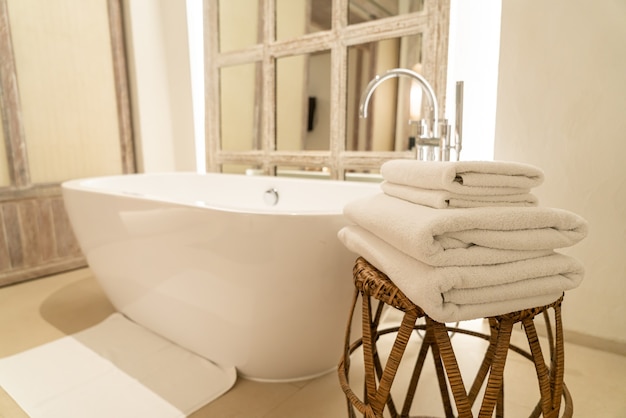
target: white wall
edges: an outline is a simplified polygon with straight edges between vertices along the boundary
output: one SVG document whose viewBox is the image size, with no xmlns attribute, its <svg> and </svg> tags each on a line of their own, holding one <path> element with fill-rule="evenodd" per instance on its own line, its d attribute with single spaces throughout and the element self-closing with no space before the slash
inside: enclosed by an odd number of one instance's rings
<svg viewBox="0 0 626 418">
<path fill-rule="evenodd" d="M 203 0 L 186 0 L 189 45 L 192 106 L 194 126 L 196 171 L 200 173 L 206 172 L 205 118 L 205 102 L 204 65 L 204 57 L 203 52 L 204 48 L 203 29 Z"/>
<path fill-rule="evenodd" d="M 186 2 L 178 0 L 124 0 L 126 18 L 129 71 L 133 108 L 133 121 L 139 171 L 147 172 L 172 171 L 192 171 L 196 169 L 196 162 L 194 144 L 194 127 L 187 31 Z"/>
<path fill-rule="evenodd" d="M 541 205 L 566 209 L 582 215 L 590 223 L 590 234 L 584 241 L 565 252 L 580 259 L 586 265 L 586 276 L 580 288 L 567 293 L 563 304 L 565 329 L 619 342 L 626 343 L 626 237 L 626 130 L 626 2 L 619 0 L 590 1 L 586 0 L 508 0 L 503 2 L 495 151 L 495 159 L 529 162 L 545 170 L 546 182 L 536 190 Z"/>
<path fill-rule="evenodd" d="M 492 160 L 495 129 L 495 116 L 497 89 L 500 29 L 501 0 L 451 0 L 446 103 L 446 117 L 450 119 L 451 126 L 454 127 L 455 111 L 455 90 L 457 81 L 464 81 L 463 149 L 461 153 L 461 160 Z"/>
</svg>

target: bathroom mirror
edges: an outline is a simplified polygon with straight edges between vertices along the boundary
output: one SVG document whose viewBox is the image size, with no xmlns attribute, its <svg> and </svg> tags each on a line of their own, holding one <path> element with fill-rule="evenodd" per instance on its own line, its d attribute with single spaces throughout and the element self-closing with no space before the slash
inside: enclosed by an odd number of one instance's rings
<svg viewBox="0 0 626 418">
<path fill-rule="evenodd" d="M 396 67 L 411 68 L 421 73 L 433 86 L 440 103 L 444 102 L 450 0 L 205 0 L 205 49 L 209 66 L 206 70 L 207 124 L 207 170 L 222 171 L 225 166 L 245 166 L 265 174 L 276 174 L 278 167 L 299 167 L 304 171 L 326 169 L 332 179 L 344 179 L 346 173 L 376 170 L 384 160 L 395 158 L 411 158 L 410 146 L 413 127 L 408 122 L 410 114 L 420 114 L 419 98 L 411 99 L 411 80 L 389 80 L 375 92 L 370 105 L 370 119 L 358 119 L 359 99 L 364 88 L 375 75 Z"/>
</svg>

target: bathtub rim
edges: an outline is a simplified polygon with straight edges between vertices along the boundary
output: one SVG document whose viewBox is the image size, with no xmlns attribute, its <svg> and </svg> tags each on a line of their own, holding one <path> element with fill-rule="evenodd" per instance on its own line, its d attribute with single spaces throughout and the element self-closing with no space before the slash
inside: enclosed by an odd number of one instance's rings
<svg viewBox="0 0 626 418">
<path fill-rule="evenodd" d="M 189 171 L 134 173 L 86 177 L 67 180 L 61 183 L 62 194 L 68 191 L 88 192 L 98 194 L 115 196 L 138 200 L 155 201 L 163 203 L 199 209 L 217 210 L 231 213 L 267 216 L 325 216 L 343 215 L 343 204 L 334 209 L 300 209 L 296 210 L 278 209 L 272 206 L 265 208 L 245 208 L 204 202 L 170 198 L 147 193 L 143 194 L 138 192 L 122 191 L 113 188 L 97 186 L 93 183 L 109 180 L 117 180 L 129 177 L 163 177 L 167 176 L 184 177 L 191 176 L 196 177 L 224 177 L 240 181 L 244 179 L 250 179 L 254 181 L 270 181 L 289 184 L 306 183 L 331 185 L 336 188 L 355 187 L 375 193 L 380 191 L 380 183 L 346 180 L 338 180 L 311 178 L 299 178 L 263 175 L 251 175 L 231 173 L 200 173 Z"/>
</svg>

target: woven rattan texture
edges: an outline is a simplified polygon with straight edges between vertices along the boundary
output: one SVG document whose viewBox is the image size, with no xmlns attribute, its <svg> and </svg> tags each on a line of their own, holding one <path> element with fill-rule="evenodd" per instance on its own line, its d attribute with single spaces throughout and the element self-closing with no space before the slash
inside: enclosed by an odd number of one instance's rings
<svg viewBox="0 0 626 418">
<path fill-rule="evenodd" d="M 446 325 L 430 319 L 423 310 L 406 297 L 385 274 L 378 270 L 360 256 L 356 261 L 353 271 L 355 289 L 352 311 L 348 321 L 344 351 L 338 369 L 340 384 L 346 396 L 349 417 L 355 417 L 357 411 L 367 418 L 381 418 L 385 409 L 392 418 L 409 417 L 423 365 L 430 350 L 435 361 L 437 381 L 442 398 L 443 408 L 446 417 L 473 417 L 473 407 L 480 402 L 479 417 L 504 417 L 504 370 L 508 352 L 513 351 L 530 360 L 535 366 L 540 394 L 540 399 L 529 417 L 571 417 L 573 413 L 572 399 L 563 381 L 564 360 L 561 309 L 562 297 L 550 305 L 528 309 L 488 318 L 490 326 L 490 335 Z M 467 391 L 457 362 L 450 338 L 451 331 L 485 339 L 489 342 L 481 364 Z M 415 329 L 425 330 L 414 369 L 402 405 L 397 405 L 389 392 L 409 340 Z M 349 383 L 350 356 L 359 346 L 363 346 L 363 359 L 365 392 L 362 399 L 353 392 Z M 404 312 L 401 325 L 390 329 L 379 329 L 382 309 L 386 304 Z M 534 323 L 535 317 L 542 315 L 548 329 L 549 364 L 546 364 Z M 379 336 L 392 332 L 397 334 L 390 354 L 384 364 L 379 355 L 376 345 Z M 522 323 L 530 349 L 528 352 L 510 344 L 512 330 L 515 323 Z M 362 338 L 355 341 L 350 340 L 352 319 L 356 312 L 359 299 L 362 303 Z M 554 310 L 554 334 L 550 320 L 548 310 Z M 425 325 L 416 324 L 417 318 L 425 318 Z M 378 307 L 372 306 L 375 300 L 379 301 Z M 482 399 L 477 398 L 484 387 Z"/>
</svg>

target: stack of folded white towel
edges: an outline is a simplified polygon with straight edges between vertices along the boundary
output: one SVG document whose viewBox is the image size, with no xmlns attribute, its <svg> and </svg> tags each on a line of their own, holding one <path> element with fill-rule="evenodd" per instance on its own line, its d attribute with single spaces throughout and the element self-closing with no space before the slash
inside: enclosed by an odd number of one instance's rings
<svg viewBox="0 0 626 418">
<path fill-rule="evenodd" d="M 543 182 L 543 173 L 535 167 L 520 163 L 495 161 L 443 162 L 428 162 L 408 160 L 393 160 L 382 165 L 381 172 L 384 180 L 381 193 L 349 203 L 344 209 L 344 214 L 353 224 L 340 230 L 339 237 L 347 248 L 363 257 L 389 277 L 401 291 L 437 322 L 453 322 L 502 314 L 548 304 L 559 298 L 563 292 L 579 286 L 584 273 L 583 266 L 575 259 L 554 250 L 576 244 L 587 235 L 587 222 L 579 216 L 564 210 L 537 206 L 537 198 L 529 192 Z"/>
</svg>

